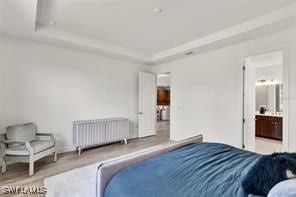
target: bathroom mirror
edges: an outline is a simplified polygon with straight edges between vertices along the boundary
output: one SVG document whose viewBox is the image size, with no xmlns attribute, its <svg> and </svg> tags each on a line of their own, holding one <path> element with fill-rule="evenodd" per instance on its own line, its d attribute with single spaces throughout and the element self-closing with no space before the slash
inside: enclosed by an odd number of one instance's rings
<svg viewBox="0 0 296 197">
<path fill-rule="evenodd" d="M 260 110 L 260 106 L 265 106 L 267 107 L 267 111 L 272 113 L 281 112 L 282 112 L 283 105 L 282 101 L 283 89 L 283 85 L 281 84 L 276 84 L 272 85 L 264 85 L 256 86 L 256 111 L 258 111 Z"/>
</svg>

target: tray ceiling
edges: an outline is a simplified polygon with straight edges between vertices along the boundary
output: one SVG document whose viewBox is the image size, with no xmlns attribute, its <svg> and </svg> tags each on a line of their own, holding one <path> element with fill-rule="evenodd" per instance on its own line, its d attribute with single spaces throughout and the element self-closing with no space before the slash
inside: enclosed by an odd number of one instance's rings
<svg viewBox="0 0 296 197">
<path fill-rule="evenodd" d="M 1 0 L 0 5 L 1 13 L 0 22 L 0 33 L 2 33 L 50 44 L 128 60 L 145 64 L 154 65 L 178 59 L 252 39 L 296 26 L 296 0 L 181 0 L 93 0 Z M 156 8 L 160 8 L 161 13 L 152 12 Z"/>
</svg>

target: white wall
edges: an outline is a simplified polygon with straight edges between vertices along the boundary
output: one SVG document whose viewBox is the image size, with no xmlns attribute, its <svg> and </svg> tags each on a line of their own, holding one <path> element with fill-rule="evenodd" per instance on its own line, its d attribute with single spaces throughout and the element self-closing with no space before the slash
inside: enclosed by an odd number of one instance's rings
<svg viewBox="0 0 296 197">
<path fill-rule="evenodd" d="M 162 77 L 157 77 L 157 86 L 160 87 L 169 87 L 170 85 L 170 76 L 164 76 Z"/>
<path fill-rule="evenodd" d="M 0 30 L 3 30 L 4 20 L 4 16 L 3 18 L 4 13 L 3 15 L 4 11 L 4 1 L 0 1 Z"/>
<path fill-rule="evenodd" d="M 289 93 L 284 99 L 285 103 L 289 102 L 289 110 L 283 113 L 289 114 L 288 122 L 289 136 L 289 150 L 296 150 L 296 87 L 296 36 L 296 29 L 295 28 L 267 36 L 214 51 L 197 55 L 180 60 L 156 66 L 152 69 L 157 73 L 161 73 L 170 72 L 171 76 L 171 139 L 175 140 L 179 140 L 193 136 L 197 134 L 203 134 L 206 141 L 212 141 L 221 142 L 241 147 L 242 131 L 241 121 L 242 117 L 242 58 L 266 52 L 277 50 L 283 46 L 289 49 L 284 54 L 289 69 L 283 72 L 289 74 Z"/>
<path fill-rule="evenodd" d="M 240 97 L 240 83 L 237 83 L 241 77 L 240 70 L 232 57 L 231 51 L 217 51 L 204 54 L 157 67 L 161 70 L 165 66 L 171 73 L 171 138 L 174 140 L 179 140 L 199 134 L 203 134 L 206 141 L 217 141 L 230 144 L 239 145 L 239 141 L 232 139 L 239 139 L 240 132 L 234 132 L 233 128 L 240 128 L 240 116 L 236 116 L 241 112 L 239 106 L 241 102 Z"/>
<path fill-rule="evenodd" d="M 5 36 L 0 36 L 0 129 L 3 134 L 5 126 L 14 124 L 32 121 L 36 122 L 42 132 L 53 132 L 58 141 L 59 150 L 69 150 L 73 149 L 72 140 L 72 122 L 75 120 L 101 118 L 116 117 L 124 117 L 129 118 L 132 122 L 131 137 L 137 137 L 138 91 L 138 72 L 143 71 L 151 71 L 151 67 L 109 58 L 88 53 L 41 44 Z"/>
<path fill-rule="evenodd" d="M 275 65 L 277 66 L 260 67 L 256 68 L 256 80 L 269 79 L 273 79 L 279 82 L 280 83 L 282 83 L 283 73 L 283 65 Z"/>
</svg>

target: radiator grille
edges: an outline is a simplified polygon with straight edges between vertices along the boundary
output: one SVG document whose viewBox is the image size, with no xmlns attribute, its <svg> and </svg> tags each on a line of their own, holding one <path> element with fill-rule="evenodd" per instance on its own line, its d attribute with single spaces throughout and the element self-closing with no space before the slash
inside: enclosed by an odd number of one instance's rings
<svg viewBox="0 0 296 197">
<path fill-rule="evenodd" d="M 73 142 L 75 146 L 80 147 L 87 147 L 92 146 L 109 143 L 121 140 L 128 138 L 129 134 L 129 120 L 125 118 L 113 118 L 109 119 L 102 119 L 92 120 L 74 121 L 73 124 Z"/>
</svg>

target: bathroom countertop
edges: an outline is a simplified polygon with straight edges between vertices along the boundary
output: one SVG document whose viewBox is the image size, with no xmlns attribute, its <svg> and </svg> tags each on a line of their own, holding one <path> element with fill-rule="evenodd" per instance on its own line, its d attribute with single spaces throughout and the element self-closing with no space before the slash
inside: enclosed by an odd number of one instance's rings
<svg viewBox="0 0 296 197">
<path fill-rule="evenodd" d="M 258 112 L 257 111 L 255 115 L 262 116 L 266 116 L 279 117 L 283 117 L 283 114 L 275 114 L 268 112 L 264 113 L 266 114 L 261 114 Z"/>
</svg>

